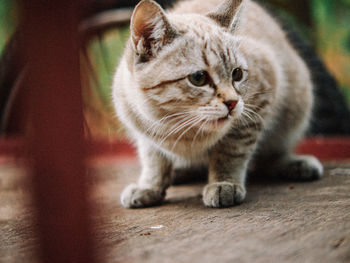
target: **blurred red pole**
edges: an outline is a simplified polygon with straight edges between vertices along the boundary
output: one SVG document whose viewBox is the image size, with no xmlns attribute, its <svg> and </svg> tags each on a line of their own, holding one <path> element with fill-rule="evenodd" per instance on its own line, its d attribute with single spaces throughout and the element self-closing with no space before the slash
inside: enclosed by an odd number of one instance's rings
<svg viewBox="0 0 350 263">
<path fill-rule="evenodd" d="M 84 162 L 86 157 L 86 147 L 83 135 L 83 119 L 79 65 L 78 20 L 82 7 L 83 1 L 62 0 L 58 1 L 36 0 L 21 0 L 21 37 L 22 57 L 27 63 L 25 83 L 26 102 L 29 112 L 29 135 L 26 140 L 29 149 L 32 173 L 34 204 L 37 211 L 37 218 L 40 246 L 40 255 L 42 262 L 78 263 L 82 262 L 87 263 L 94 262 L 93 248 L 89 215 L 87 174 Z"/>
</svg>

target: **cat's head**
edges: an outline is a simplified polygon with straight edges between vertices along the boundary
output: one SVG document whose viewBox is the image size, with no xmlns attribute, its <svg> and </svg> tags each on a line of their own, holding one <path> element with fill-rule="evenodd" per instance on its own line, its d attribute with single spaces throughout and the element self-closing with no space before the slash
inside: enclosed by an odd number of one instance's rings
<svg viewBox="0 0 350 263">
<path fill-rule="evenodd" d="M 133 79 L 137 82 L 139 88 L 144 97 L 143 107 L 145 112 L 156 121 L 163 120 L 158 123 L 173 125 L 174 129 L 182 125 L 182 130 L 198 128 L 209 131 L 216 131 L 221 128 L 227 127 L 235 120 L 241 117 L 244 105 L 242 97 L 245 92 L 248 71 L 247 64 L 243 56 L 239 51 L 240 39 L 234 34 L 239 23 L 243 0 L 227 0 L 210 13 L 205 15 L 193 14 L 168 14 L 156 3 L 150 0 L 144 0 L 139 3 L 135 9 L 132 17 L 131 24 L 132 68 Z"/>
</svg>

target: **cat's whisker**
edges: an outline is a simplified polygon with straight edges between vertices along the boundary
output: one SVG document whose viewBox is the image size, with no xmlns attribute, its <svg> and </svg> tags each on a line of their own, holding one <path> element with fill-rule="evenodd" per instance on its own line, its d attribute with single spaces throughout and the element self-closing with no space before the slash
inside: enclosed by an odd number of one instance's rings
<svg viewBox="0 0 350 263">
<path fill-rule="evenodd" d="M 247 116 L 246 115 L 247 113 L 243 111 L 240 119 L 239 119 L 240 121 L 243 125 L 243 127 L 248 127 L 249 125 L 249 123 L 247 119 L 246 120 Z"/>
<path fill-rule="evenodd" d="M 182 118 L 190 116 L 191 113 L 194 113 L 194 111 L 183 111 L 185 112 L 181 112 L 168 115 L 165 116 L 159 120 L 153 123 L 146 131 L 150 136 L 154 137 L 158 135 L 162 131 L 164 127 L 163 126 L 165 125 L 164 122 L 169 119 L 172 118 L 167 124 L 168 125 L 177 120 Z M 153 132 L 148 132 L 151 130 Z M 173 118 L 174 117 L 176 118 Z"/>
<path fill-rule="evenodd" d="M 243 113 L 239 119 L 239 123 L 243 125 L 244 128 L 245 126 L 246 128 L 247 124 L 245 120 Z"/>
<path fill-rule="evenodd" d="M 182 126 L 187 124 L 193 118 L 190 116 L 186 116 L 184 117 L 171 126 L 166 128 L 165 131 L 165 133 L 163 139 L 167 137 L 166 136 L 172 135 L 172 134 L 177 132 L 178 130 L 182 128 Z"/>
<path fill-rule="evenodd" d="M 181 113 L 177 114 L 167 115 L 159 120 L 153 122 L 151 126 L 144 132 L 147 134 L 152 130 L 151 134 L 153 134 L 153 130 L 155 127 L 156 129 L 158 125 L 159 127 L 164 120 L 165 122 L 165 120 L 177 115 L 182 115 L 184 114 Z"/>
<path fill-rule="evenodd" d="M 251 115 L 247 112 L 242 112 L 243 115 L 248 118 L 251 122 L 255 123 L 255 119 L 253 119 Z"/>
<path fill-rule="evenodd" d="M 210 120 L 216 120 L 222 117 L 223 117 L 223 112 L 219 110 L 215 107 L 211 107 L 209 106 L 207 107 L 203 107 L 199 112 L 200 114 L 205 116 L 206 118 L 211 117 L 212 119 Z M 204 108 L 204 110 L 202 109 Z"/>
<path fill-rule="evenodd" d="M 175 133 L 179 131 L 183 128 L 182 126 L 187 124 L 189 122 L 198 117 L 196 116 L 188 116 L 188 119 L 184 121 L 181 121 L 172 126 L 170 126 L 172 127 L 167 130 L 172 132 L 171 133 L 171 134 Z M 172 130 L 175 126 L 176 128 L 173 130 Z M 179 125 L 177 128 L 176 125 Z"/>
<path fill-rule="evenodd" d="M 161 129 L 164 124 L 165 121 L 171 118 L 172 118 L 168 124 L 169 124 L 179 119 L 186 117 L 189 114 L 186 112 L 181 112 L 183 113 L 179 113 L 168 115 L 159 120 L 155 122 L 147 129 L 145 133 L 149 133 L 152 137 L 157 135 L 162 129 Z M 151 129 L 151 133 L 150 131 Z M 176 118 L 173 118 L 174 117 Z"/>
<path fill-rule="evenodd" d="M 193 124 L 188 128 L 184 131 L 182 133 L 176 140 L 172 147 L 171 151 L 173 151 L 175 148 L 179 140 L 190 130 L 196 125 L 202 121 L 203 119 L 203 117 L 197 117 L 193 122 Z"/>
<path fill-rule="evenodd" d="M 162 145 L 171 135 L 176 134 L 176 133 L 182 131 L 180 130 L 184 129 L 193 123 L 194 119 L 193 117 L 184 121 L 177 127 L 172 131 L 170 133 L 166 134 L 165 135 L 161 140 L 159 144 L 160 145 Z M 177 125 L 173 125 L 172 127 L 176 126 Z"/>
<path fill-rule="evenodd" d="M 166 134 L 164 138 L 161 138 L 161 142 L 160 140 L 159 145 L 162 145 L 167 138 L 173 134 L 174 134 L 180 131 L 185 128 L 192 123 L 194 119 L 198 118 L 197 116 L 193 116 L 189 118 L 181 121 L 177 123 L 170 128 L 170 130 L 177 125 L 180 125 L 173 130 L 167 134 Z"/>
<path fill-rule="evenodd" d="M 252 109 L 248 107 L 245 107 L 245 110 L 250 113 L 254 116 L 258 117 L 258 119 L 262 122 L 264 122 L 264 120 L 261 115 L 260 115 L 255 111 Z"/>
<path fill-rule="evenodd" d="M 204 110 L 207 109 L 211 110 L 214 109 L 214 110 L 218 107 L 214 106 L 202 106 L 198 108 L 198 111 L 200 111 L 204 109 Z"/>
<path fill-rule="evenodd" d="M 192 140 L 191 147 L 192 149 L 193 147 L 195 142 L 203 126 L 205 122 L 203 122 L 198 129 L 195 135 Z"/>
<path fill-rule="evenodd" d="M 250 112 L 249 111 L 245 111 L 244 113 L 246 116 L 251 122 L 256 124 L 260 121 L 257 116 L 256 116 Z"/>
<path fill-rule="evenodd" d="M 250 120 L 255 126 L 257 129 L 259 123 L 264 123 L 264 121 L 262 117 L 257 113 L 251 109 L 250 109 L 247 107 L 246 106 L 242 113 L 242 116 L 244 116 Z M 249 125 L 249 121 L 248 120 L 247 125 Z"/>
<path fill-rule="evenodd" d="M 197 138 L 200 133 L 203 134 L 203 130 L 204 126 L 210 121 L 207 119 L 206 118 L 202 124 L 201 124 L 196 133 L 193 139 L 192 140 L 191 147 L 192 149 Z"/>
</svg>

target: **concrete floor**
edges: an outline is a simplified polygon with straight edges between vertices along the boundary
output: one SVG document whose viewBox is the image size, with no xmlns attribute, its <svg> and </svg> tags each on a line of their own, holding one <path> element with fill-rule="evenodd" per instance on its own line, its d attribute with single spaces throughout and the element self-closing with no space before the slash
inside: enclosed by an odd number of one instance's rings
<svg viewBox="0 0 350 263">
<path fill-rule="evenodd" d="M 127 160 L 116 164 L 99 164 L 93 171 L 93 192 L 91 198 L 96 208 L 94 218 L 96 229 L 96 242 L 101 262 L 231 262 L 350 262 L 350 163 L 326 164 L 327 170 L 324 180 L 306 183 L 283 182 L 274 180 L 254 181 L 249 182 L 247 200 L 240 206 L 224 209 L 212 209 L 204 207 L 201 200 L 201 193 L 204 183 L 198 183 L 171 187 L 168 191 L 165 203 L 161 206 L 152 208 L 129 210 L 122 208 L 119 201 L 120 192 L 127 184 L 136 180 L 140 168 L 135 160 Z M 25 181 L 25 175 L 12 164 L 1 164 L 0 169 L 0 262 L 38 262 L 35 252 L 37 245 L 31 221 L 32 215 L 30 207 L 30 200 Z"/>
</svg>

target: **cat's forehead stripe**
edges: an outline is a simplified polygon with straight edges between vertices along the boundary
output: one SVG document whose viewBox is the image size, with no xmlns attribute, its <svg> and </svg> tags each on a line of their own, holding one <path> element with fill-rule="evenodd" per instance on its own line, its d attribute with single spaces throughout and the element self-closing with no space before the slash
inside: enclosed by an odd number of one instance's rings
<svg viewBox="0 0 350 263">
<path fill-rule="evenodd" d="M 179 81 L 183 80 L 187 77 L 181 77 L 183 78 L 179 78 L 177 79 L 164 81 L 154 86 L 150 87 L 144 87 L 141 89 L 146 90 L 150 90 L 159 88 L 165 85 L 166 85 L 178 82 Z"/>
<path fill-rule="evenodd" d="M 206 66 L 209 67 L 209 63 L 205 52 L 206 51 L 202 50 L 202 58 Z"/>
<path fill-rule="evenodd" d="M 232 70 L 233 64 L 235 64 L 236 60 L 232 60 L 229 49 L 230 49 L 223 41 L 219 40 L 218 41 L 214 40 L 216 41 L 206 41 L 203 47 L 207 47 L 203 50 L 203 60 L 205 57 L 206 61 L 205 62 L 208 67 L 215 71 L 215 73 L 219 75 L 219 79 L 231 77 L 230 76 Z"/>
</svg>

